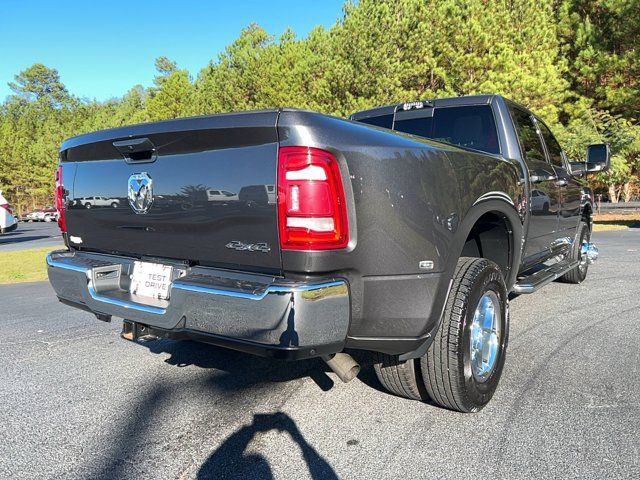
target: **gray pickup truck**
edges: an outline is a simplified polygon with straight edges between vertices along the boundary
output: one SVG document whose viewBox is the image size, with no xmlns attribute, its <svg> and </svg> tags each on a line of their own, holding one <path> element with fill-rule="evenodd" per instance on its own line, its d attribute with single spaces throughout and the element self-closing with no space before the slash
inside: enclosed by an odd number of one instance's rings
<svg viewBox="0 0 640 480">
<path fill-rule="evenodd" d="M 99 320 L 124 319 L 122 337 L 136 342 L 162 338 L 191 339 L 255 354 L 293 360 L 321 356 L 344 382 L 353 378 L 361 368 L 350 353 L 360 349 L 373 352 L 377 377 L 389 392 L 464 412 L 478 411 L 492 398 L 503 368 L 508 337 L 510 295 L 531 293 L 555 279 L 577 284 L 586 278 L 588 266 L 598 255 L 590 240 L 593 198 L 585 180 L 586 173 L 608 169 L 610 152 L 605 144 L 589 146 L 585 162 L 570 162 L 547 126 L 532 112 L 498 95 L 481 95 L 392 105 L 353 114 L 349 120 L 289 108 L 198 117 L 115 128 L 70 138 L 62 144 L 56 179 L 56 205 L 67 248 L 47 255 L 49 278 L 61 302 L 93 313 Z M 87 208 L 85 198 L 113 199 Z"/>
</svg>

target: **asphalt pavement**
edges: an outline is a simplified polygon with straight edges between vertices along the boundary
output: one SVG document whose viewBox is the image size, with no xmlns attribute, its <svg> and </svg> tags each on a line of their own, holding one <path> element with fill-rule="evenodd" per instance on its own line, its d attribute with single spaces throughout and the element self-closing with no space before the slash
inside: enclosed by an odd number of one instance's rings
<svg viewBox="0 0 640 480">
<path fill-rule="evenodd" d="M 511 331 L 507 362 L 499 389 L 490 404 L 481 413 L 465 415 L 383 393 L 369 367 L 350 384 L 343 384 L 318 361 L 284 363 L 188 342 L 159 341 L 138 345 L 119 339 L 119 322 L 101 323 L 91 315 L 59 304 L 47 283 L 0 286 L 0 478 L 318 478 L 380 479 L 467 478 L 640 478 L 640 229 L 593 234 L 602 256 L 582 285 L 551 284 L 534 295 L 516 297 L 511 304 Z"/>
<path fill-rule="evenodd" d="M 31 223 L 20 223 L 15 231 L 0 235 L 0 252 L 45 247 L 51 247 L 53 249 L 57 247 L 63 247 L 63 241 L 58 226 L 56 222 L 35 222 Z"/>
</svg>

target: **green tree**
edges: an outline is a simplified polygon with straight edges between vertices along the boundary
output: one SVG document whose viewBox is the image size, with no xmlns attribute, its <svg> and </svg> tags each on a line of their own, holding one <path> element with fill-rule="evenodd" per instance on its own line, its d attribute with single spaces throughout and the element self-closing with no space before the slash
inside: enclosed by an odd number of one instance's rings
<svg viewBox="0 0 640 480">
<path fill-rule="evenodd" d="M 564 53 L 570 66 L 568 73 L 575 93 L 591 100 L 592 106 L 599 110 L 606 110 L 629 117 L 636 116 L 640 108 L 640 21 L 640 3 L 636 0 L 565 0 L 559 3 L 558 11 L 560 35 Z"/>
<path fill-rule="evenodd" d="M 24 70 L 14 77 L 15 81 L 8 84 L 12 91 L 17 95 L 28 101 L 33 101 L 42 102 L 52 106 L 59 106 L 70 101 L 71 98 L 65 86 L 61 81 L 57 70 L 49 68 L 42 64 L 36 63 Z"/>
<path fill-rule="evenodd" d="M 189 76 L 188 71 L 177 69 L 176 63 L 171 61 L 165 57 L 159 57 L 155 63 L 158 73 L 153 82 L 158 86 L 150 90 L 149 94 L 149 98 L 146 104 L 146 117 L 152 121 L 176 118 L 189 115 L 193 109 L 194 93 L 194 87 Z M 135 94 L 130 91 L 130 96 Z"/>
</svg>

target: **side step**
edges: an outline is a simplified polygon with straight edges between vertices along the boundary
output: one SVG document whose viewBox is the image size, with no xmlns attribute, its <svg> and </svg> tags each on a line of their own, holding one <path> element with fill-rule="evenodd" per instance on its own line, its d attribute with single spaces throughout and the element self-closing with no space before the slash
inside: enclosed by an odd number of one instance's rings
<svg viewBox="0 0 640 480">
<path fill-rule="evenodd" d="M 526 277 L 519 279 L 513 288 L 513 292 L 520 294 L 529 294 L 534 292 L 562 276 L 567 272 L 579 266 L 579 260 L 563 260 L 559 262 L 534 273 Z"/>
</svg>

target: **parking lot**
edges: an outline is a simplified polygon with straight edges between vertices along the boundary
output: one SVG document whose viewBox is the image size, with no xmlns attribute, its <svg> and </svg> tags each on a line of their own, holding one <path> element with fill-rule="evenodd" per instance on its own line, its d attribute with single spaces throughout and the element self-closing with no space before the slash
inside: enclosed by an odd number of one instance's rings
<svg viewBox="0 0 640 480">
<path fill-rule="evenodd" d="M 463 415 L 383 393 L 371 369 L 365 367 L 359 378 L 344 385 L 319 360 L 291 363 L 259 358 L 204 345 L 163 340 L 139 345 L 119 339 L 120 322 L 101 323 L 91 315 L 59 304 L 47 282 L 0 286 L 0 477 L 5 478 L 528 478 L 640 478 L 640 281 L 640 229 L 593 234 L 602 254 L 582 285 L 551 284 L 536 294 L 515 298 L 511 304 L 511 332 L 507 362 L 501 384 L 492 402 L 479 414 Z"/>
<path fill-rule="evenodd" d="M 63 245 L 61 234 L 56 222 L 36 222 L 32 223 L 20 223 L 17 229 L 13 231 L 0 236 L 0 252 L 7 251 L 11 251 L 34 248 L 47 247 L 55 248 Z"/>
</svg>

